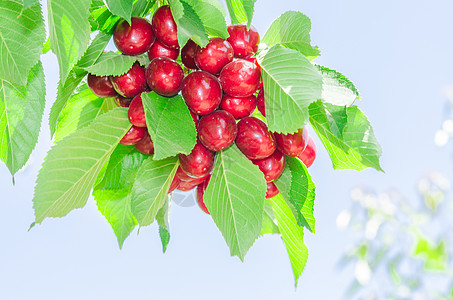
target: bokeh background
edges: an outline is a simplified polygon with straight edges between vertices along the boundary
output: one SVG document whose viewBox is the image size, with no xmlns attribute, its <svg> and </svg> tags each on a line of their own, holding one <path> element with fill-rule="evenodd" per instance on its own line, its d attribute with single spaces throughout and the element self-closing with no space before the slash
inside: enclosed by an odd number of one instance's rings
<svg viewBox="0 0 453 300">
<path fill-rule="evenodd" d="M 351 191 L 358 187 L 366 186 L 378 191 L 395 188 L 409 199 L 419 198 L 415 183 L 428 172 L 435 170 L 452 179 L 451 147 L 437 148 L 433 137 L 447 115 L 447 97 L 445 91 L 453 82 L 453 41 L 451 37 L 453 2 L 449 0 L 415 1 L 373 1 L 347 0 L 290 1 L 257 0 L 253 25 L 263 34 L 272 21 L 287 10 L 299 10 L 312 19 L 312 40 L 323 52 L 316 62 L 338 70 L 355 82 L 364 98 L 357 103 L 368 116 L 374 127 L 375 133 L 383 148 L 382 165 L 386 173 L 369 170 L 362 172 L 333 170 L 328 156 L 317 138 L 319 156 L 310 170 L 317 187 L 315 214 L 317 221 L 316 235 L 306 233 L 305 241 L 310 251 L 308 263 L 296 291 L 290 265 L 283 243 L 278 236 L 266 236 L 258 240 L 242 262 L 229 256 L 229 251 L 220 233 L 211 219 L 196 206 L 184 207 L 173 205 L 171 212 L 171 239 L 166 255 L 162 253 L 156 225 L 132 233 L 120 251 L 113 232 L 91 199 L 84 209 L 74 211 L 62 219 L 48 219 L 28 232 L 29 225 L 34 221 L 32 206 L 34 182 L 42 161 L 51 145 L 47 120 L 47 115 L 56 95 L 58 67 L 53 53 L 43 56 L 47 87 L 46 115 L 38 144 L 27 167 L 17 174 L 15 187 L 6 168 L 0 166 L 0 300 L 37 299 L 244 299 L 342 299 L 356 273 L 353 264 L 340 269 L 339 263 L 353 240 L 348 232 L 339 231 L 336 225 L 337 215 L 351 207 Z"/>
</svg>

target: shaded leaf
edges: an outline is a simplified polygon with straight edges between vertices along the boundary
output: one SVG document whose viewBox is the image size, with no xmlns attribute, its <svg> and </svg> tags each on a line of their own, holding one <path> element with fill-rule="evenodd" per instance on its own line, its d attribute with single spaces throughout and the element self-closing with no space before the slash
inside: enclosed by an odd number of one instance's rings
<svg viewBox="0 0 453 300">
<path fill-rule="evenodd" d="M 130 24 L 131 22 L 131 17 L 133 5 L 133 0 L 106 0 L 106 4 L 109 9 L 114 15 L 119 16 L 124 19 Z"/>
</svg>

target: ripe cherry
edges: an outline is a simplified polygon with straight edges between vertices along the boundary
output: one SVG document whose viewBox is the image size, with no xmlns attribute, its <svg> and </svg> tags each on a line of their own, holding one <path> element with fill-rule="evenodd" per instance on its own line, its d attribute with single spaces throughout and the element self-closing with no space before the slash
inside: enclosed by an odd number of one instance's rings
<svg viewBox="0 0 453 300">
<path fill-rule="evenodd" d="M 96 96 L 104 98 L 105 97 L 112 97 L 116 95 L 117 95 L 117 93 L 113 87 L 113 86 L 108 76 L 97 76 L 92 74 L 88 74 L 87 82 L 89 87 L 93 92 Z"/>
<path fill-rule="evenodd" d="M 133 126 L 130 129 L 120 141 L 119 143 L 123 145 L 133 145 L 137 143 L 145 136 L 146 132 L 146 128 Z"/>
<path fill-rule="evenodd" d="M 171 59 L 175 60 L 178 58 L 179 54 L 179 48 L 170 48 L 165 45 L 158 40 L 156 40 L 148 52 L 148 56 L 151 61 L 155 58 L 160 57 L 167 57 Z"/>
<path fill-rule="evenodd" d="M 240 59 L 232 62 L 226 65 L 222 70 L 220 74 L 220 82 L 223 89 L 228 95 L 238 97 L 247 97 L 253 95 L 256 91 L 259 85 L 260 81 L 260 73 L 256 65 L 248 61 Z"/>
<path fill-rule="evenodd" d="M 177 189 L 181 191 L 189 191 L 195 188 L 197 185 L 190 182 L 184 181 L 180 181 L 180 184 L 179 184 Z"/>
<path fill-rule="evenodd" d="M 222 102 L 220 104 L 220 108 L 227 111 L 233 115 L 235 119 L 241 119 L 248 116 L 253 113 L 256 107 L 256 96 L 252 95 L 248 97 L 234 97 L 224 94 L 222 98 Z"/>
<path fill-rule="evenodd" d="M 274 133 L 277 144 L 278 149 L 284 154 L 288 156 L 295 157 L 299 155 L 305 149 L 308 138 L 308 133 L 305 127 L 303 127 L 293 134 L 288 134 Z"/>
<path fill-rule="evenodd" d="M 248 30 L 246 25 L 240 25 L 231 25 L 227 27 L 230 37 L 229 35 L 228 41 L 232 46 L 234 50 L 234 58 L 245 58 L 249 57 L 253 55 L 257 52 L 260 41 L 260 37 L 256 29 L 252 27 Z"/>
<path fill-rule="evenodd" d="M 250 159 L 254 160 L 259 159 L 263 159 L 271 155 L 275 150 L 277 146 L 275 139 L 272 133 L 268 131 L 267 125 L 262 121 L 254 117 L 247 117 L 237 122 L 238 130 L 236 140 L 236 144 L 241 151 Z"/>
<path fill-rule="evenodd" d="M 204 202 L 203 196 L 204 198 L 204 193 L 209 183 L 211 176 L 212 175 L 208 175 L 208 176 L 204 182 L 200 183 L 197 187 L 197 195 L 196 193 L 197 202 L 201 210 L 207 214 L 210 214 Z"/>
<path fill-rule="evenodd" d="M 165 57 L 159 57 L 154 59 L 153 59 L 146 69 L 146 80 L 149 86 L 153 91 L 162 96 L 171 97 L 177 94 L 181 90 L 182 82 L 184 77 L 184 73 L 180 65 L 175 61 L 169 58 Z"/>
<path fill-rule="evenodd" d="M 177 26 L 174 20 L 169 6 L 165 5 L 160 7 L 154 14 L 152 18 L 152 26 L 155 36 L 164 44 L 171 48 L 178 48 L 179 46 L 177 36 Z"/>
<path fill-rule="evenodd" d="M 266 116 L 265 111 L 265 103 L 264 94 L 264 90 L 260 90 L 257 97 L 257 107 L 260 112 L 263 116 Z"/>
<path fill-rule="evenodd" d="M 146 119 L 143 105 L 141 95 L 140 93 L 139 95 L 135 96 L 130 104 L 128 111 L 128 115 L 130 122 L 134 125 L 138 127 L 146 127 Z"/>
<path fill-rule="evenodd" d="M 186 76 L 183 81 L 182 88 L 182 95 L 189 109 L 197 114 L 202 115 L 208 114 L 216 109 L 220 104 L 222 97 L 222 90 L 219 82 L 215 76 L 203 71 L 195 71 Z"/>
<path fill-rule="evenodd" d="M 214 159 L 214 154 L 200 143 L 198 140 L 190 155 L 179 154 L 180 165 L 183 171 L 189 175 L 193 177 L 201 177 L 205 176 L 210 173 L 213 167 Z"/>
<path fill-rule="evenodd" d="M 130 55 L 136 55 L 141 54 L 149 50 L 155 40 L 155 37 L 153 33 L 153 29 L 150 23 L 146 19 L 137 17 L 132 17 L 130 26 L 126 20 L 122 20 L 117 24 L 113 33 L 113 39 L 116 46 L 123 54 Z"/>
<path fill-rule="evenodd" d="M 197 127 L 199 120 L 199 119 L 198 115 L 191 111 L 190 112 L 190 113 L 195 125 L 195 127 Z"/>
<path fill-rule="evenodd" d="M 174 177 L 167 193 L 168 193 L 168 194 L 172 192 L 176 189 L 177 189 L 180 184 L 181 180 L 176 176 L 174 176 Z"/>
<path fill-rule="evenodd" d="M 316 145 L 311 137 L 309 135 L 307 145 L 304 151 L 298 155 L 298 158 L 304 163 L 307 168 L 311 166 L 313 163 L 316 157 L 316 151 L 317 153 Z"/>
<path fill-rule="evenodd" d="M 265 177 L 266 181 L 270 182 L 278 178 L 282 173 L 284 169 L 286 160 L 284 155 L 280 151 L 276 150 L 272 155 L 266 158 L 258 160 L 252 160 L 253 164 L 257 165 L 263 173 Z"/>
<path fill-rule="evenodd" d="M 151 155 L 154 154 L 154 145 L 148 132 L 146 132 L 144 137 L 136 144 L 135 143 L 135 148 L 140 152 L 147 155 Z"/>
<path fill-rule="evenodd" d="M 181 60 L 185 67 L 189 69 L 198 69 L 198 67 L 195 62 L 195 55 L 196 51 L 200 48 L 194 41 L 190 40 L 188 40 L 188 41 L 181 51 Z"/>
<path fill-rule="evenodd" d="M 195 179 L 197 179 L 197 177 L 193 177 L 189 175 L 182 170 L 181 166 L 179 166 L 176 172 L 175 176 L 176 176 L 182 181 L 191 181 Z"/>
<path fill-rule="evenodd" d="M 123 107 L 129 107 L 131 103 L 132 99 L 130 98 L 126 98 L 119 95 L 116 95 L 115 98 L 115 102 L 116 102 L 118 106 Z"/>
<path fill-rule="evenodd" d="M 233 60 L 234 52 L 231 44 L 227 41 L 221 38 L 212 38 L 209 42 L 205 48 L 199 48 L 195 55 L 195 60 L 196 64 L 199 68 L 212 74 L 219 74 L 223 67 L 229 63 Z"/>
<path fill-rule="evenodd" d="M 234 117 L 228 111 L 219 110 L 212 113 L 201 118 L 197 127 L 198 131 L 198 137 L 201 143 L 207 148 L 213 151 L 218 151 L 222 150 L 226 148 L 233 143 L 236 137 L 237 133 L 237 126 Z"/>
<path fill-rule="evenodd" d="M 278 188 L 276 186 L 273 182 L 268 182 L 267 185 L 266 199 L 272 198 L 276 196 L 279 192 Z"/>
<path fill-rule="evenodd" d="M 116 91 L 122 96 L 126 98 L 131 98 L 139 94 L 145 90 L 146 86 L 145 69 L 138 64 L 139 63 L 134 63 L 131 69 L 126 73 L 122 75 L 118 76 L 111 76 L 110 79 Z"/>
<path fill-rule="evenodd" d="M 255 64 L 260 72 L 261 75 L 261 72 L 261 66 L 259 65 L 257 60 L 256 57 L 249 57 L 251 58 L 246 58 L 246 60 L 251 62 Z M 258 88 L 258 90 L 262 90 L 263 88 L 263 77 L 261 76 L 260 78 L 260 82 Z"/>
</svg>

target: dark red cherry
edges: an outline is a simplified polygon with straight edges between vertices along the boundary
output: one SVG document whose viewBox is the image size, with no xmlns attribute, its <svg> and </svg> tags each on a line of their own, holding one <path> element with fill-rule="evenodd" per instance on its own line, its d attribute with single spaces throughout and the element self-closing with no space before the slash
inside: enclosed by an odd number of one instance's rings
<svg viewBox="0 0 453 300">
<path fill-rule="evenodd" d="M 151 61 L 155 58 L 160 57 L 167 57 L 171 59 L 175 60 L 178 58 L 179 54 L 179 48 L 170 48 L 165 45 L 158 40 L 156 40 L 148 52 L 148 56 Z"/>
<path fill-rule="evenodd" d="M 137 95 L 144 91 L 146 87 L 145 69 L 138 64 L 139 63 L 134 63 L 131 69 L 126 73 L 122 75 L 118 76 L 111 76 L 110 79 L 116 91 L 122 96 L 126 98 L 132 98 Z"/>
<path fill-rule="evenodd" d="M 264 94 L 264 90 L 260 90 L 257 97 L 257 107 L 260 112 L 263 116 L 266 116 L 265 111 L 265 103 Z"/>
<path fill-rule="evenodd" d="M 140 152 L 147 155 L 151 155 L 154 154 L 154 145 L 148 132 L 146 132 L 144 137 L 136 144 L 135 143 L 135 148 Z"/>
<path fill-rule="evenodd" d="M 168 194 L 172 192 L 176 189 L 177 189 L 180 184 L 181 180 L 176 176 L 174 176 L 174 177 L 168 191 Z"/>
<path fill-rule="evenodd" d="M 254 160 L 259 159 L 263 159 L 271 155 L 275 150 L 277 146 L 275 139 L 272 133 L 268 131 L 267 125 L 262 121 L 254 117 L 247 117 L 237 122 L 238 130 L 236 140 L 236 144 L 241 151 L 250 159 Z"/>
<path fill-rule="evenodd" d="M 179 154 L 180 165 L 183 171 L 189 175 L 193 177 L 203 177 L 210 173 L 213 167 L 214 159 L 214 154 L 210 150 L 205 147 L 198 141 L 197 142 L 191 153 L 189 155 Z"/>
<path fill-rule="evenodd" d="M 270 182 L 278 178 L 282 173 L 284 169 L 286 160 L 284 155 L 280 151 L 276 150 L 272 155 L 266 158 L 258 160 L 252 160 L 253 164 L 257 165 L 263 173 L 265 177 L 266 181 Z"/>
<path fill-rule="evenodd" d="M 204 202 L 203 196 L 204 198 L 204 193 L 209 183 L 211 176 L 212 175 L 208 175 L 204 182 L 200 183 L 197 187 L 197 195 L 196 193 L 197 202 L 201 210 L 207 214 L 210 214 Z"/>
<path fill-rule="evenodd" d="M 97 76 L 92 74 L 88 74 L 87 82 L 89 87 L 93 92 L 96 96 L 104 98 L 105 97 L 112 97 L 116 95 L 117 95 L 117 93 L 113 87 L 113 86 L 108 76 Z"/>
<path fill-rule="evenodd" d="M 152 18 L 152 26 L 155 36 L 163 43 L 167 46 L 171 48 L 178 48 L 179 46 L 177 36 L 177 26 L 174 20 L 169 6 L 165 5 L 160 7 L 154 14 Z"/>
<path fill-rule="evenodd" d="M 256 107 L 256 96 L 252 95 L 248 97 L 234 97 L 224 94 L 220 106 L 221 109 L 227 111 L 233 115 L 235 119 L 241 119 L 248 116 L 253 113 Z"/>
<path fill-rule="evenodd" d="M 140 93 L 139 95 L 135 96 L 130 104 L 128 111 L 128 115 L 130 122 L 134 125 L 138 127 L 146 127 L 146 119 L 143 105 L 141 95 Z"/>
<path fill-rule="evenodd" d="M 248 30 L 246 25 L 238 24 L 240 25 L 231 25 L 227 27 L 230 37 L 229 35 L 228 41 L 234 49 L 234 58 L 247 58 L 253 55 L 257 52 L 260 41 L 260 37 L 256 29 L 252 27 Z"/>
<path fill-rule="evenodd" d="M 267 185 L 266 199 L 272 198 L 276 196 L 279 192 L 278 188 L 276 186 L 273 182 L 268 182 Z"/>
<path fill-rule="evenodd" d="M 190 182 L 184 181 L 180 181 L 180 183 L 177 189 L 181 191 L 189 191 L 195 188 L 197 185 Z"/>
<path fill-rule="evenodd" d="M 308 133 L 305 127 L 303 127 L 293 134 L 288 134 L 274 133 L 277 144 L 278 149 L 284 154 L 288 156 L 295 157 L 299 155 L 305 149 L 308 138 Z"/>
<path fill-rule="evenodd" d="M 194 41 L 190 40 L 188 40 L 188 41 L 181 51 L 181 60 L 185 67 L 189 69 L 198 69 L 198 67 L 195 62 L 195 55 L 196 51 L 200 48 Z"/>
<path fill-rule="evenodd" d="M 184 73 L 180 65 L 175 61 L 169 58 L 165 57 L 160 57 L 153 59 L 146 69 L 146 80 L 149 86 L 152 90 L 158 94 L 163 96 L 170 97 L 175 95 L 181 90 L 182 82 L 184 77 Z"/>
<path fill-rule="evenodd" d="M 224 92 L 231 96 L 240 97 L 247 97 L 253 95 L 256 91 L 259 85 L 260 81 L 260 73 L 256 65 L 248 61 L 240 59 L 232 62 L 226 65 L 222 70 L 220 76 L 220 82 Z"/>
<path fill-rule="evenodd" d="M 119 95 L 116 95 L 115 98 L 115 102 L 116 102 L 118 106 L 123 107 L 129 107 L 132 100 L 131 98 L 126 98 Z"/>
<path fill-rule="evenodd" d="M 146 128 L 133 126 L 130 129 L 120 141 L 120 144 L 125 145 L 133 145 L 137 143 L 145 136 L 146 132 Z"/>
<path fill-rule="evenodd" d="M 196 64 L 199 68 L 212 74 L 219 74 L 223 67 L 233 60 L 234 53 L 232 47 L 229 42 L 221 38 L 212 38 L 209 42 L 205 48 L 199 48 L 195 55 L 195 60 Z"/>
<path fill-rule="evenodd" d="M 308 140 L 305 150 L 302 153 L 298 155 L 298 158 L 304 163 L 307 168 L 311 166 L 313 163 L 316 157 L 316 151 L 317 153 L 316 145 L 311 137 L 309 135 Z"/>
<path fill-rule="evenodd" d="M 190 112 L 191 116 L 195 124 L 195 127 L 197 127 L 199 120 L 199 119 L 198 115 L 191 111 Z"/>
<path fill-rule="evenodd" d="M 222 90 L 219 82 L 215 76 L 203 71 L 195 71 L 186 76 L 183 81 L 182 88 L 182 95 L 189 109 L 197 114 L 202 115 L 208 114 L 216 109 L 220 104 L 222 97 Z"/>
<path fill-rule="evenodd" d="M 176 172 L 175 176 L 176 176 L 182 181 L 191 181 L 195 179 L 197 179 L 197 177 L 193 177 L 189 175 L 182 170 L 181 166 L 179 166 Z"/>
<path fill-rule="evenodd" d="M 118 50 L 127 55 L 136 55 L 144 53 L 149 50 L 155 40 L 155 37 L 153 33 L 153 29 L 150 23 L 146 19 L 137 17 L 132 17 L 130 26 L 126 20 L 122 20 L 118 22 L 113 33 L 113 39 L 116 46 Z"/>
<path fill-rule="evenodd" d="M 222 150 L 226 148 L 233 143 L 236 137 L 237 131 L 237 126 L 234 117 L 228 111 L 219 110 L 207 115 L 202 117 L 199 122 L 197 129 L 198 133 L 198 137 L 200 141 L 204 146 L 213 151 L 218 151 Z"/>
</svg>

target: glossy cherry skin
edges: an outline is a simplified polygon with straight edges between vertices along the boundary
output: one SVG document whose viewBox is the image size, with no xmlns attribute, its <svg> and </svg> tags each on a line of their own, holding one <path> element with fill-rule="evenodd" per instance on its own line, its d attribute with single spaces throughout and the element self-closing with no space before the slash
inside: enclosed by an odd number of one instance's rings
<svg viewBox="0 0 453 300">
<path fill-rule="evenodd" d="M 260 112 L 263 116 L 266 116 L 265 111 L 265 106 L 264 91 L 262 90 L 259 91 L 257 98 L 257 107 Z"/>
<path fill-rule="evenodd" d="M 148 52 L 148 56 L 151 61 L 155 58 L 160 57 L 167 57 L 171 59 L 175 60 L 178 58 L 179 54 L 179 48 L 170 48 L 165 45 L 158 40 L 156 40 Z"/>
<path fill-rule="evenodd" d="M 261 68 L 259 64 L 258 63 L 257 59 L 254 57 L 249 57 L 251 58 L 246 58 L 246 60 L 251 62 L 255 64 L 260 72 L 261 75 L 261 73 Z M 260 78 L 260 82 L 258 88 L 258 90 L 262 90 L 263 88 L 263 77 L 261 76 Z"/>
<path fill-rule="evenodd" d="M 129 107 L 131 103 L 132 99 L 130 98 L 126 98 L 119 95 L 116 95 L 115 98 L 115 102 L 116 102 L 118 106 L 123 107 Z"/>
<path fill-rule="evenodd" d="M 253 55 L 257 52 L 260 41 L 260 37 L 256 29 L 252 27 L 248 30 L 246 25 L 238 24 L 240 25 L 230 25 L 227 29 L 230 35 L 228 41 L 232 46 L 234 50 L 234 58 L 247 58 Z"/>
<path fill-rule="evenodd" d="M 212 38 L 209 42 L 205 48 L 199 48 L 195 55 L 195 62 L 198 67 L 202 70 L 206 71 L 214 75 L 219 74 L 223 67 L 232 61 L 234 54 L 233 49 L 229 42 L 221 38 Z"/>
<path fill-rule="evenodd" d="M 252 160 L 253 164 L 257 165 L 264 175 L 267 182 L 273 181 L 279 177 L 282 173 L 284 169 L 286 160 L 284 155 L 280 151 L 276 150 L 273 154 L 266 158 L 258 160 Z"/>
<path fill-rule="evenodd" d="M 122 20 L 118 22 L 113 33 L 113 40 L 118 50 L 127 55 L 136 55 L 144 53 L 149 50 L 155 40 L 155 36 L 151 25 L 146 19 L 137 17 L 132 17 L 130 26 L 126 20 Z"/>
<path fill-rule="evenodd" d="M 185 181 L 181 181 L 177 189 L 181 191 L 189 191 L 195 188 L 197 185 L 190 182 Z"/>
<path fill-rule="evenodd" d="M 303 162 L 307 168 L 311 166 L 313 163 L 316 157 L 316 154 L 317 150 L 316 145 L 311 137 L 309 135 L 308 140 L 305 150 L 297 156 Z"/>
<path fill-rule="evenodd" d="M 116 91 L 122 96 L 126 98 L 132 98 L 144 91 L 146 87 L 145 69 L 138 64 L 139 63 L 134 63 L 131 69 L 126 73 L 122 75 L 118 76 L 111 76 L 110 79 Z"/>
<path fill-rule="evenodd" d="M 137 143 L 145 136 L 146 132 L 146 128 L 145 128 L 133 126 L 130 129 L 120 141 L 119 143 L 123 145 L 133 145 Z"/>
<path fill-rule="evenodd" d="M 182 88 L 182 95 L 187 105 L 192 112 L 201 115 L 205 115 L 215 110 L 220 104 L 222 97 L 222 90 L 219 82 L 215 76 L 203 71 L 195 71 L 186 76 L 183 81 Z"/>
<path fill-rule="evenodd" d="M 104 98 L 105 97 L 112 97 L 116 95 L 117 95 L 117 93 L 113 87 L 113 86 L 108 76 L 97 76 L 92 74 L 88 74 L 87 82 L 89 87 L 93 92 L 96 96 Z"/>
<path fill-rule="evenodd" d="M 162 43 L 171 48 L 178 48 L 179 46 L 177 36 L 177 26 L 174 20 L 169 6 L 165 5 L 160 7 L 154 14 L 152 18 L 152 27 L 155 35 Z"/>
<path fill-rule="evenodd" d="M 236 140 L 236 144 L 241 151 L 245 155 L 252 160 L 263 159 L 270 156 L 275 150 L 277 146 L 274 136 L 271 132 L 269 132 L 266 124 L 262 121 L 254 117 L 247 117 L 237 122 L 238 130 Z"/>
<path fill-rule="evenodd" d="M 202 211 L 209 215 L 210 214 L 204 202 L 203 196 L 204 198 L 204 193 L 208 185 L 211 178 L 211 175 L 208 175 L 204 182 L 200 183 L 197 187 L 197 192 L 196 194 L 197 202 L 199 206 Z"/>
<path fill-rule="evenodd" d="M 189 155 L 179 154 L 179 159 L 181 168 L 184 172 L 193 177 L 203 177 L 210 173 L 213 167 L 214 159 L 214 154 L 210 150 L 205 147 L 198 141 L 197 142 L 191 153 Z"/>
<path fill-rule="evenodd" d="M 195 41 L 189 40 L 188 41 L 181 51 L 181 60 L 185 67 L 189 69 L 198 69 L 198 67 L 195 62 L 195 55 L 198 50 L 201 47 L 194 42 Z"/>
<path fill-rule="evenodd" d="M 266 199 L 272 198 L 276 196 L 279 192 L 278 188 L 276 186 L 273 182 L 268 182 L 267 185 Z"/>
<path fill-rule="evenodd" d="M 288 156 L 295 157 L 304 151 L 306 144 L 308 140 L 308 132 L 305 127 L 300 129 L 294 134 L 290 134 L 284 135 L 286 134 L 274 133 L 277 144 L 278 149 L 284 154 Z"/>
<path fill-rule="evenodd" d="M 226 111 L 219 110 L 207 115 L 202 117 L 199 122 L 197 129 L 198 133 L 198 138 L 204 146 L 212 151 L 218 151 L 222 150 L 226 148 L 233 143 L 236 137 L 237 133 L 237 126 L 233 115 Z"/>
<path fill-rule="evenodd" d="M 195 177 L 193 177 L 184 172 L 180 166 L 179 166 L 176 172 L 175 176 L 176 176 L 182 181 L 192 181 L 199 178 Z M 204 178 L 205 177 L 200 177 L 200 178 Z"/>
<path fill-rule="evenodd" d="M 139 95 L 135 96 L 130 104 L 128 111 L 128 115 L 130 122 L 134 125 L 138 127 L 146 127 L 146 119 L 143 105 L 141 95 L 140 93 Z"/>
<path fill-rule="evenodd" d="M 195 127 L 197 127 L 199 120 L 199 119 L 198 115 L 191 111 L 190 112 L 190 113 L 195 125 Z"/>
<path fill-rule="evenodd" d="M 144 137 L 136 144 L 135 143 L 135 148 L 140 152 L 147 155 L 151 155 L 154 154 L 154 145 L 148 132 L 146 132 Z"/>
<path fill-rule="evenodd" d="M 149 86 L 153 91 L 162 96 L 171 97 L 177 94 L 181 90 L 182 82 L 184 78 L 184 73 L 180 65 L 175 61 L 169 58 L 165 57 L 159 57 L 154 59 L 153 59 L 146 69 L 146 80 Z"/>
<path fill-rule="evenodd" d="M 168 194 L 172 192 L 179 187 L 179 186 L 181 182 L 181 180 L 176 176 L 174 176 L 174 177 L 167 193 L 168 193 Z"/>
<path fill-rule="evenodd" d="M 247 97 L 253 95 L 257 90 L 259 86 L 260 80 L 260 73 L 256 65 L 248 61 L 240 59 L 232 62 L 226 65 L 222 70 L 220 74 L 220 82 L 224 92 L 231 96 L 240 97 Z"/>
<path fill-rule="evenodd" d="M 233 115 L 235 119 L 241 119 L 248 116 L 252 114 L 256 107 L 256 96 L 252 95 L 248 97 L 234 97 L 224 94 L 221 101 L 220 106 L 221 109 L 227 111 Z"/>
</svg>

